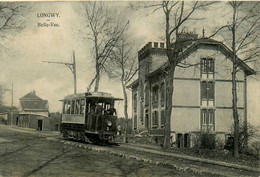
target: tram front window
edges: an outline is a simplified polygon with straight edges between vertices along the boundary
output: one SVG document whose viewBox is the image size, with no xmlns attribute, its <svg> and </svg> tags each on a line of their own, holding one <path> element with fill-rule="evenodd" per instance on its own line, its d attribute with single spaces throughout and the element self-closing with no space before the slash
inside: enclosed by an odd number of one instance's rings
<svg viewBox="0 0 260 177">
<path fill-rule="evenodd" d="M 81 99 L 80 106 L 80 114 L 84 114 L 85 100 L 83 99 Z"/>
<path fill-rule="evenodd" d="M 91 102 L 87 105 L 89 106 L 87 107 L 91 109 L 88 109 L 88 112 L 92 114 L 100 114 L 105 115 L 103 114 L 107 115 L 113 106 L 112 107 L 110 103 L 98 102 Z"/>
</svg>

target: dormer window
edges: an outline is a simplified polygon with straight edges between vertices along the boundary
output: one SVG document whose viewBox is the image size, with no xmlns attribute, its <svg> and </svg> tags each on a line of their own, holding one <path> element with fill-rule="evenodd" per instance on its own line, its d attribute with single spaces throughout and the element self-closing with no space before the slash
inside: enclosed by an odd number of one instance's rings
<svg viewBox="0 0 260 177">
<path fill-rule="evenodd" d="M 213 73 L 214 71 L 214 60 L 211 58 L 202 58 L 201 61 L 201 69 L 202 73 Z"/>
</svg>

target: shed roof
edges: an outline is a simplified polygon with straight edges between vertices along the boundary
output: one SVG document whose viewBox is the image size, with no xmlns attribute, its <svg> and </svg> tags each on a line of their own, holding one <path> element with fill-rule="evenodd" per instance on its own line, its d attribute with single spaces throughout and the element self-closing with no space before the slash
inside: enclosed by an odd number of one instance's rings
<svg viewBox="0 0 260 177">
<path fill-rule="evenodd" d="M 41 98 L 36 95 L 35 91 L 32 91 L 30 92 L 24 96 L 19 99 L 21 100 L 43 100 Z"/>
<path fill-rule="evenodd" d="M 48 111 L 48 101 L 46 100 L 41 99 L 41 98 L 36 95 L 35 91 L 33 91 L 20 98 L 20 102 L 21 104 L 22 110 L 27 111 L 40 111 L 38 112 L 44 111 Z"/>
</svg>

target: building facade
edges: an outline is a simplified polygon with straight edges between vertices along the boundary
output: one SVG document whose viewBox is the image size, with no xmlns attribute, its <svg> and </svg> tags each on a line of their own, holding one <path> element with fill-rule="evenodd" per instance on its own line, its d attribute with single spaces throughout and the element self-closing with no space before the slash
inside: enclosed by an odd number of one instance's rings
<svg viewBox="0 0 260 177">
<path fill-rule="evenodd" d="M 182 58 L 181 67 L 177 67 L 175 71 L 174 82 L 174 91 L 172 101 L 171 130 L 172 140 L 179 147 L 187 147 L 192 146 L 192 136 L 203 131 L 215 132 L 220 138 L 224 140 L 226 135 L 231 132 L 231 128 L 233 123 L 232 112 L 232 82 L 231 78 L 232 62 L 232 51 L 222 43 L 211 39 L 198 39 L 196 34 L 181 33 L 178 40 L 187 39 L 194 42 L 186 42 L 182 49 Z M 132 100 L 133 130 L 138 131 L 148 130 L 150 135 L 163 137 L 164 133 L 164 128 L 166 104 L 166 97 L 166 85 L 165 81 L 166 73 L 165 69 L 169 66 L 164 43 L 150 42 L 143 47 L 138 53 L 139 67 L 139 72 L 138 79 L 131 84 L 132 92 Z M 255 73 L 253 70 L 239 59 L 239 71 L 237 72 L 238 110 L 239 110 L 240 122 L 246 120 L 247 110 L 246 90 L 247 84 L 247 76 Z"/>
<path fill-rule="evenodd" d="M 51 119 L 49 116 L 49 110 L 48 101 L 42 99 L 36 95 L 35 91 L 32 91 L 27 94 L 18 100 L 20 100 L 19 114 L 16 120 L 16 124 L 17 126 L 31 128 L 36 129 L 41 131 L 44 130 L 52 130 L 53 128 Z"/>
</svg>

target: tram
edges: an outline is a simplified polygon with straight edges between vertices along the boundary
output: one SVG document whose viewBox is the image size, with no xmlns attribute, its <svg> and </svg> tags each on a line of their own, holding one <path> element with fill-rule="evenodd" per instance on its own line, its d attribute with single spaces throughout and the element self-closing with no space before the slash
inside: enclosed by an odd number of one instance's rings
<svg viewBox="0 0 260 177">
<path fill-rule="evenodd" d="M 61 132 L 65 139 L 74 139 L 80 141 L 85 141 L 94 143 L 105 142 L 107 143 L 113 140 L 117 132 L 116 120 L 117 120 L 116 110 L 114 107 L 115 101 L 121 100 L 123 99 L 113 97 L 111 94 L 102 92 L 88 92 L 84 93 L 81 93 L 69 95 L 62 99 L 62 111 L 61 128 Z"/>
</svg>

